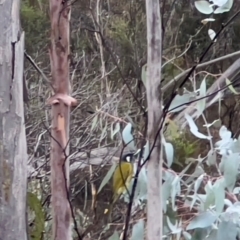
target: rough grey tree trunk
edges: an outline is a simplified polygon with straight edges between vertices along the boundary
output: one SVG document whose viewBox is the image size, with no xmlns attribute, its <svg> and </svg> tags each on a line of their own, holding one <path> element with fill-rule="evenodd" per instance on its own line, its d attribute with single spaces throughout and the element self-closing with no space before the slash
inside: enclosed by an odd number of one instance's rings
<svg viewBox="0 0 240 240">
<path fill-rule="evenodd" d="M 157 133 L 156 129 L 159 129 L 162 120 L 162 97 L 160 89 L 161 77 L 162 44 L 161 20 L 160 11 L 159 0 L 146 0 L 147 29 L 147 49 L 148 53 L 147 64 L 147 82 L 146 86 L 147 92 L 148 114 L 148 138 L 152 149 L 152 147 Z M 162 210 L 161 203 L 162 181 L 162 170 L 161 137 L 161 133 L 157 138 L 157 139 L 150 157 L 147 168 L 148 168 L 148 192 L 147 215 L 147 240 L 158 240 L 162 239 Z"/>
<path fill-rule="evenodd" d="M 27 240 L 26 227 L 26 201 L 27 179 L 27 152 L 24 120 L 23 99 L 23 80 L 24 34 L 20 29 L 20 0 L 9 0 L 5 1 L 1 1 L 0 8 L 0 96 L 0 239 L 9 240 L 14 240 L 18 239 Z"/>
</svg>

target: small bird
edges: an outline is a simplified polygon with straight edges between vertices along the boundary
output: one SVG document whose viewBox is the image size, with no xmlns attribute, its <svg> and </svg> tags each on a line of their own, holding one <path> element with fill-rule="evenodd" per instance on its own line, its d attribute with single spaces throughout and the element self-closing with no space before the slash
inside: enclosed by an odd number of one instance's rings
<svg viewBox="0 0 240 240">
<path fill-rule="evenodd" d="M 120 197 L 121 195 L 126 193 L 129 186 L 133 177 L 134 171 L 133 162 L 134 158 L 134 154 L 133 153 L 129 153 L 125 155 L 124 155 L 120 161 L 113 174 L 112 187 L 113 195 L 111 200 L 110 205 L 108 212 L 109 216 L 109 221 L 111 218 L 111 214 L 112 208 L 115 203 Z"/>
</svg>

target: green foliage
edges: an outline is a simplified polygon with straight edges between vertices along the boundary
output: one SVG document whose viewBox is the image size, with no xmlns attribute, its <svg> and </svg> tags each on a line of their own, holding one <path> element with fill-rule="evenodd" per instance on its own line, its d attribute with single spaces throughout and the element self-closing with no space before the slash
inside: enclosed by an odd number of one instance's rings
<svg viewBox="0 0 240 240">
<path fill-rule="evenodd" d="M 120 45 L 126 54 L 131 54 L 132 50 L 132 44 L 129 37 L 129 24 L 127 20 L 123 18 L 119 17 L 115 17 L 111 23 L 111 25 L 108 31 L 109 36 Z"/>
<path fill-rule="evenodd" d="M 28 208 L 29 206 L 31 213 L 34 215 L 33 220 L 34 218 L 33 225 L 30 229 L 30 233 L 29 234 L 32 240 L 37 240 L 41 239 L 43 231 L 44 231 L 45 221 L 44 211 L 40 200 L 38 198 L 36 194 L 29 192 L 28 192 L 27 196 Z"/>
<path fill-rule="evenodd" d="M 189 133 L 188 131 L 183 132 L 183 131 L 180 132 L 178 127 L 176 123 L 170 120 L 165 134 L 167 140 L 171 142 L 174 147 L 175 154 L 174 155 L 174 163 L 182 167 L 187 165 L 188 161 L 187 159 L 194 156 L 194 153 L 198 153 L 199 151 L 199 143 L 198 145 L 199 140 L 198 139 L 192 140 L 193 138 Z"/>
<path fill-rule="evenodd" d="M 33 51 L 35 51 L 41 49 L 47 42 L 49 30 L 50 28 L 48 16 L 40 9 L 31 5 L 30 4 L 27 0 L 21 2 L 21 8 L 20 12 L 21 20 L 22 27 L 26 34 L 25 43 L 27 51 L 31 53 Z"/>
</svg>

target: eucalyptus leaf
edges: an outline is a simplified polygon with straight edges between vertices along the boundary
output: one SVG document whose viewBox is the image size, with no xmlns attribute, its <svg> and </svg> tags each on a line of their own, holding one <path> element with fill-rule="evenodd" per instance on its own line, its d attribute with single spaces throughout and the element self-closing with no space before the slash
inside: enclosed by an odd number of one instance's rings
<svg viewBox="0 0 240 240">
<path fill-rule="evenodd" d="M 133 225 L 131 240 L 144 240 L 144 220 L 142 219 L 140 219 L 137 223 Z"/>
<path fill-rule="evenodd" d="M 200 86 L 199 93 L 199 102 L 198 100 L 197 105 L 198 114 L 201 115 L 205 109 L 206 107 L 206 97 L 205 99 L 206 93 L 206 79 L 204 78 Z M 202 99 L 200 99 L 200 98 L 204 98 Z"/>
<path fill-rule="evenodd" d="M 201 175 L 197 178 L 197 179 L 194 184 L 194 196 L 191 203 L 190 208 L 191 209 L 192 209 L 194 205 L 196 200 L 197 200 L 197 192 L 202 182 L 205 175 L 205 173 Z"/>
<path fill-rule="evenodd" d="M 208 153 L 206 161 L 208 165 L 208 166 L 212 166 L 216 164 L 217 156 L 215 151 L 211 149 L 210 150 Z"/>
<path fill-rule="evenodd" d="M 185 117 L 189 125 L 190 129 L 190 130 L 192 133 L 192 134 L 201 139 L 206 139 L 210 140 L 212 138 L 211 136 L 207 136 L 203 134 L 198 131 L 198 128 L 190 115 L 189 115 L 185 113 Z"/>
<path fill-rule="evenodd" d="M 190 93 L 186 93 L 182 95 L 177 94 L 173 100 L 172 101 L 169 107 L 169 112 L 178 112 L 185 108 L 186 108 L 187 105 L 185 104 L 189 103 L 192 98 L 192 94 Z"/>
<path fill-rule="evenodd" d="M 227 12 L 232 8 L 233 4 L 233 0 L 228 0 L 225 4 L 217 8 L 214 12 L 214 14 L 220 14 L 226 12 Z"/>
<path fill-rule="evenodd" d="M 175 205 L 176 196 L 179 195 L 180 195 L 181 191 L 180 179 L 179 176 L 176 175 L 171 185 L 171 196 L 172 208 L 175 212 L 177 209 L 177 207 Z"/>
<path fill-rule="evenodd" d="M 211 40 L 215 39 L 214 40 L 215 43 L 217 39 L 215 38 L 216 34 L 214 30 L 210 29 L 208 29 L 208 34 Z"/>
<path fill-rule="evenodd" d="M 176 234 L 182 231 L 182 228 L 178 226 L 178 222 L 176 219 L 175 225 L 172 224 L 168 216 L 167 217 L 167 222 L 168 226 L 170 229 L 172 234 Z"/>
<path fill-rule="evenodd" d="M 213 9 L 211 5 L 208 1 L 202 0 L 200 1 L 196 1 L 194 2 L 195 6 L 199 12 L 203 13 L 204 14 L 211 14 L 213 11 Z"/>
<path fill-rule="evenodd" d="M 166 213 L 167 209 L 167 201 L 171 195 L 171 183 L 170 178 L 168 181 L 168 179 L 163 183 L 162 188 L 162 204 L 163 212 Z"/>
<path fill-rule="evenodd" d="M 200 228 L 206 228 L 210 226 L 216 221 L 217 217 L 216 215 L 211 212 L 207 211 L 202 213 L 201 213 L 196 217 L 191 220 L 186 229 L 186 230 L 190 230 Z"/>
<path fill-rule="evenodd" d="M 128 123 L 123 130 L 122 135 L 122 136 L 124 143 L 134 150 L 135 150 L 134 138 L 133 137 L 132 132 L 133 128 L 132 130 L 132 124 L 130 123 Z"/>
<path fill-rule="evenodd" d="M 204 19 L 201 21 L 204 25 L 208 23 L 208 22 L 212 22 L 216 20 L 212 18 L 207 18 L 205 19 Z"/>
<path fill-rule="evenodd" d="M 100 185 L 98 191 L 98 195 L 100 192 L 107 183 L 108 183 L 112 176 L 115 170 L 117 164 L 115 163 L 113 163 L 113 164 L 110 169 L 109 169 L 107 173 L 103 179 Z"/>
<path fill-rule="evenodd" d="M 172 144 L 167 142 L 164 142 L 165 151 L 167 160 L 167 166 L 170 168 L 173 162 L 174 156 L 174 149 Z"/>
<path fill-rule="evenodd" d="M 225 192 L 224 179 L 221 178 L 219 179 L 215 182 L 213 186 L 213 190 L 215 198 L 215 205 L 216 211 L 218 214 L 222 213 L 224 206 Z"/>
<path fill-rule="evenodd" d="M 237 229 L 236 225 L 233 222 L 229 221 L 223 221 L 219 224 L 217 234 L 217 240 L 236 240 L 237 238 L 236 239 L 237 233 Z"/>
<path fill-rule="evenodd" d="M 217 6 L 222 6 L 228 2 L 228 0 L 212 0 L 213 4 Z"/>
<path fill-rule="evenodd" d="M 227 77 L 226 79 L 225 82 L 226 80 L 226 85 L 227 85 L 230 91 L 236 95 L 239 95 L 240 93 L 239 93 L 236 91 L 231 83 L 231 82 Z"/>
<path fill-rule="evenodd" d="M 144 165 L 141 169 L 140 173 L 139 174 L 138 185 L 139 183 L 139 194 L 138 196 L 140 200 L 146 200 L 147 198 L 147 177 L 146 168 Z"/>
<path fill-rule="evenodd" d="M 227 158 L 227 162 L 224 164 L 223 169 L 225 184 L 228 189 L 232 192 L 233 189 L 237 179 L 239 163 L 240 162 L 240 158 L 239 153 L 231 153 L 230 155 L 226 156 Z"/>
<path fill-rule="evenodd" d="M 206 199 L 204 203 L 204 210 L 208 210 L 209 208 L 215 204 L 215 195 L 213 191 L 213 187 L 211 181 L 208 181 L 205 187 L 206 197 Z"/>
<path fill-rule="evenodd" d="M 183 231 L 183 233 L 182 233 L 184 238 L 186 239 L 184 240 L 191 240 L 192 237 L 191 234 L 185 231 Z"/>
</svg>

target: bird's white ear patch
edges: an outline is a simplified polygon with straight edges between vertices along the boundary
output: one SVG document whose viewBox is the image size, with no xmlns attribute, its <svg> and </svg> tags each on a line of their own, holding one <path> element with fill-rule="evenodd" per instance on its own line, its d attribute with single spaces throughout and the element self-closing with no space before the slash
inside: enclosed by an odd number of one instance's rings
<svg viewBox="0 0 240 240">
<path fill-rule="evenodd" d="M 126 159 L 127 162 L 131 162 L 131 157 L 129 156 L 127 156 Z"/>
</svg>

